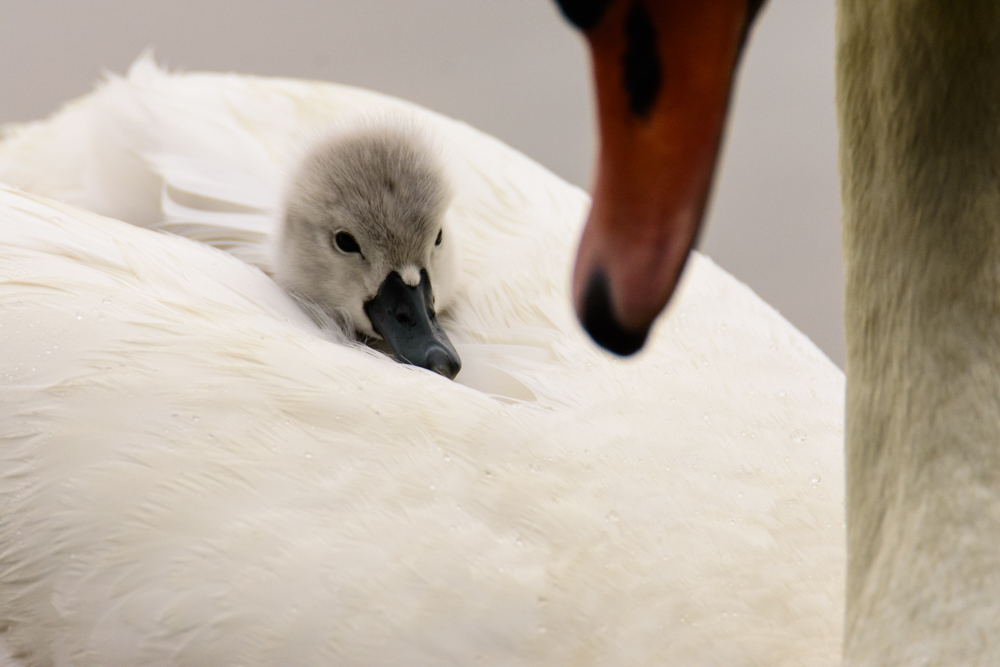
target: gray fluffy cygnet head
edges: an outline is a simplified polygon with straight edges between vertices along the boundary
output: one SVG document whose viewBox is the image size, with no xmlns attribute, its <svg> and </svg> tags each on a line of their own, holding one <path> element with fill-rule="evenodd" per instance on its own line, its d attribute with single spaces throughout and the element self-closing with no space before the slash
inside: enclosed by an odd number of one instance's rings
<svg viewBox="0 0 1000 667">
<path fill-rule="evenodd" d="M 331 314 L 348 313 L 358 333 L 378 337 L 365 308 L 394 271 L 411 288 L 420 283 L 422 270 L 427 272 L 433 291 L 433 308 L 446 308 L 455 282 L 455 250 L 443 218 L 452 197 L 433 147 L 411 120 L 389 118 L 365 121 L 318 141 L 293 172 L 286 197 L 282 226 L 276 250 L 275 277 L 286 288 Z"/>
</svg>

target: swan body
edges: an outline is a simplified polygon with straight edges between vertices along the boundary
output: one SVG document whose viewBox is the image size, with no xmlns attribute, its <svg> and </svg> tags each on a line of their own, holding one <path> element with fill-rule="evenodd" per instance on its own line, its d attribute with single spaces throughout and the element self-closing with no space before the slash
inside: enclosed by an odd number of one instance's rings
<svg viewBox="0 0 1000 667">
<path fill-rule="evenodd" d="M 577 325 L 569 301 L 570 257 L 589 198 L 519 154 L 463 124 L 376 94 L 335 85 L 212 74 L 168 75 L 142 59 L 125 79 L 115 79 L 47 121 L 12 129 L 0 147 L 0 179 L 23 189 L 0 189 L 0 596 L 0 635 L 17 665 L 705 664 L 834 665 L 839 662 L 843 585 L 842 375 L 811 343 L 745 287 L 700 255 L 693 257 L 680 295 L 637 361 L 623 361 L 596 351 Z M 335 340 L 258 267 L 267 260 L 265 216 L 280 204 L 280 185 L 303 134 L 341 117 L 402 110 L 414 114 L 452 147 L 444 165 L 455 196 L 446 214 L 457 251 L 453 301 L 442 322 L 464 361 L 455 383 L 347 340 Z M 75 207 L 126 218 L 128 225 Z"/>
</svg>

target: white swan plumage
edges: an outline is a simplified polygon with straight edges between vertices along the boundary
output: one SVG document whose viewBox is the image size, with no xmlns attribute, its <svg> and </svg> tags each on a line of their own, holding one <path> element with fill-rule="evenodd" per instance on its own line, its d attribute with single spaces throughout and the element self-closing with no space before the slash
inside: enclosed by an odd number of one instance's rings
<svg viewBox="0 0 1000 667">
<path fill-rule="evenodd" d="M 47 121 L 12 129 L 0 149 L 0 179 L 16 187 L 0 190 L 0 633 L 20 665 L 701 664 L 833 665 L 838 663 L 843 611 L 843 376 L 811 343 L 745 287 L 700 255 L 693 259 L 680 297 L 638 361 L 620 361 L 595 350 L 576 324 L 567 296 L 570 257 L 588 202 L 586 194 L 469 126 L 373 93 L 327 84 L 212 74 L 169 75 L 141 59 L 126 78 L 115 78 Z M 454 304 L 445 325 L 465 364 L 455 382 L 395 362 L 361 345 L 334 341 L 253 263 L 265 230 L 256 228 L 302 133 L 348 115 L 401 109 L 417 115 L 449 143 L 447 169 L 456 196 L 448 214 L 460 251 Z M 229 225 L 229 254 L 193 240 Z M 183 229 L 193 210 L 216 215 Z M 166 228 L 192 238 L 161 234 L 140 226 Z"/>
</svg>

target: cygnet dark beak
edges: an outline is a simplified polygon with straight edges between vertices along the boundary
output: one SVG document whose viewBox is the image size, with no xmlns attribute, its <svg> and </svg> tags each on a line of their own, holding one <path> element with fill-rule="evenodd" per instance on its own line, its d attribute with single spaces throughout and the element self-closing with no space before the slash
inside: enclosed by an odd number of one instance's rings
<svg viewBox="0 0 1000 667">
<path fill-rule="evenodd" d="M 425 270 L 421 270 L 419 283 L 415 286 L 407 285 L 398 272 L 392 271 L 380 287 L 376 296 L 365 304 L 364 308 L 376 332 L 383 337 L 399 361 L 431 370 L 452 380 L 461 369 L 461 362 L 457 353 L 438 321 L 433 306 L 432 290 L 429 276 Z"/>
</svg>

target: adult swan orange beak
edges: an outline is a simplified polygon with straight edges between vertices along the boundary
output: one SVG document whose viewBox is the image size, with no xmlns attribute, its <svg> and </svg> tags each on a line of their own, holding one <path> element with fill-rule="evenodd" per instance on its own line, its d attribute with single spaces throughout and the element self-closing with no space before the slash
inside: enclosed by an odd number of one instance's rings
<svg viewBox="0 0 1000 667">
<path fill-rule="evenodd" d="M 580 245 L 573 277 L 574 307 L 584 327 L 598 344 L 619 355 L 629 355 L 641 349 L 653 322 L 671 296 L 699 230 L 710 191 L 736 67 L 746 35 L 764 0 L 557 0 L 565 16 L 586 34 L 591 50 L 600 128 L 600 151 L 592 193 L 593 204 Z"/>
</svg>

